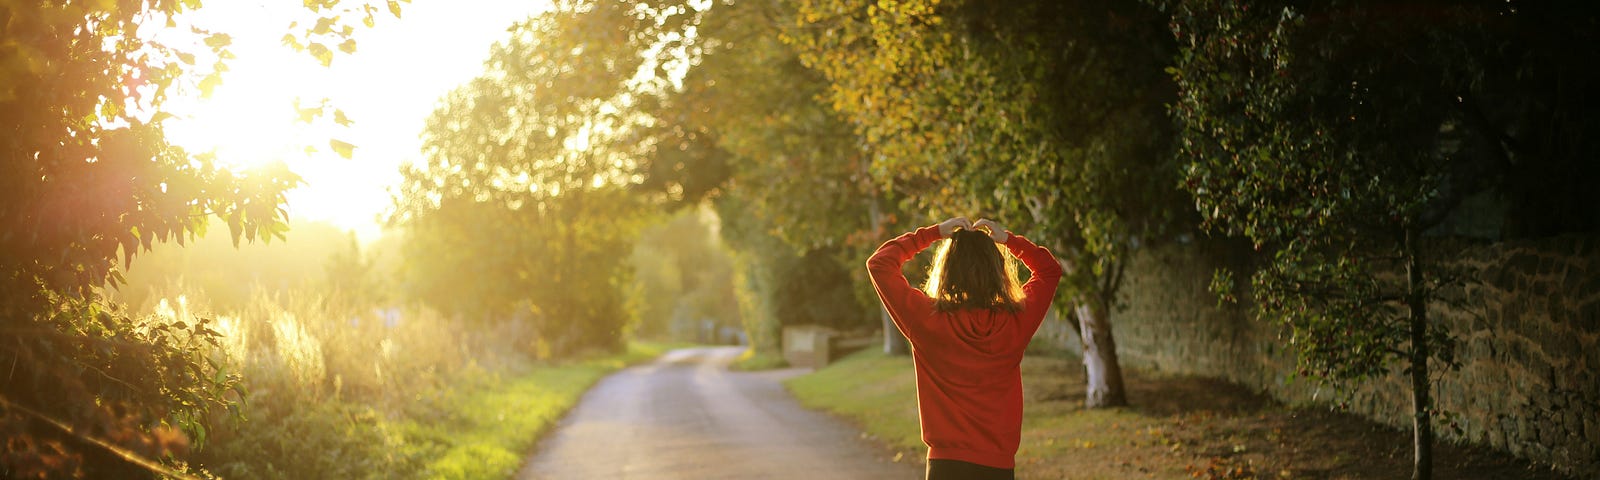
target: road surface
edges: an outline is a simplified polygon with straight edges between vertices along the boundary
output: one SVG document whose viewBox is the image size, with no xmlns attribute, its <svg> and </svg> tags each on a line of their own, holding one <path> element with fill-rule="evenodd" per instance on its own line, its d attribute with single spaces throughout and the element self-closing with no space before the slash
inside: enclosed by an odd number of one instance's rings
<svg viewBox="0 0 1600 480">
<path fill-rule="evenodd" d="M 781 379 L 805 372 L 799 369 L 758 372 L 731 372 L 726 367 L 743 351 L 738 346 L 674 350 L 651 364 L 629 368 L 599 381 L 542 444 L 517 477 L 522 480 L 609 479 L 855 479 L 914 479 L 922 477 L 920 462 L 911 457 L 892 463 L 888 450 L 861 438 L 858 430 L 834 418 L 802 408 L 780 384 Z"/>
</svg>

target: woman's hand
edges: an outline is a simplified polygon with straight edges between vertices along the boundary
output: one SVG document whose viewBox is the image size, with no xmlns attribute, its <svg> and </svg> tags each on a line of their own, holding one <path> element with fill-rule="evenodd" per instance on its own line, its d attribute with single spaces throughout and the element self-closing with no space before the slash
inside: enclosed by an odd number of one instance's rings
<svg viewBox="0 0 1600 480">
<path fill-rule="evenodd" d="M 938 224 L 938 229 L 942 238 L 948 238 L 958 229 L 973 229 L 974 225 L 969 221 L 963 217 L 955 217 L 942 222 Z"/>
<path fill-rule="evenodd" d="M 987 229 L 991 238 L 996 242 L 1003 244 L 1009 239 L 1009 235 L 1004 228 L 993 220 L 985 219 L 980 219 L 968 228 L 974 228 Z"/>
</svg>

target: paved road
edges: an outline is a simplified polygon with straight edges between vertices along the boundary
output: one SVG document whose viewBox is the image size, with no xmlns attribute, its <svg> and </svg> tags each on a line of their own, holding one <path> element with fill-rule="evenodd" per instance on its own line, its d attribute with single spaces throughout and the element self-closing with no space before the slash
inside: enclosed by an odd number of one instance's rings
<svg viewBox="0 0 1600 480">
<path fill-rule="evenodd" d="M 781 387 L 780 380 L 804 372 L 798 369 L 763 372 L 730 372 L 726 367 L 742 350 L 738 347 L 673 350 L 652 364 L 625 369 L 598 382 L 540 447 L 520 473 L 518 479 L 760 479 L 811 478 L 913 479 L 921 477 L 921 468 L 913 458 L 891 463 L 886 450 L 861 438 L 858 430 L 826 415 L 804 409 Z"/>
</svg>

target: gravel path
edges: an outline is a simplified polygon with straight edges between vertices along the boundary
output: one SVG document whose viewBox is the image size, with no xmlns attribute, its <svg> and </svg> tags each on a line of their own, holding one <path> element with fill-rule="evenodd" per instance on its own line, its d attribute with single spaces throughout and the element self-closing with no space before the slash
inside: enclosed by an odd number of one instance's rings
<svg viewBox="0 0 1600 480">
<path fill-rule="evenodd" d="M 599 381 L 545 441 L 519 474 L 518 479 L 750 479 L 825 478 L 920 479 L 922 471 L 916 459 L 890 462 L 886 449 L 862 439 L 856 429 L 836 419 L 801 407 L 779 383 L 782 379 L 806 372 L 802 368 L 760 372 L 730 372 L 726 366 L 743 351 L 738 346 L 674 350 L 651 364 L 629 368 Z"/>
</svg>

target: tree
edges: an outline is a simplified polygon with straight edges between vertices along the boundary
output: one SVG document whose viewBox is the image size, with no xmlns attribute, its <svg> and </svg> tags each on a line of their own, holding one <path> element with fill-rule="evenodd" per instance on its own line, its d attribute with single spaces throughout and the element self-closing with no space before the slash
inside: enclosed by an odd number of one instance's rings
<svg viewBox="0 0 1600 480">
<path fill-rule="evenodd" d="M 290 219 L 285 241 L 262 242 L 234 245 L 228 231 L 213 230 L 185 241 L 181 246 L 175 243 L 154 244 L 152 250 L 139 253 L 138 267 L 124 273 L 124 282 L 109 296 L 111 300 L 125 304 L 135 311 L 140 311 L 162 298 L 187 293 L 193 301 L 195 293 L 204 292 L 204 305 L 213 311 L 236 311 L 244 308 L 258 289 L 277 292 L 298 287 L 313 287 L 311 283 L 326 280 L 328 263 L 358 262 L 363 255 L 355 254 L 349 232 L 331 224 Z"/>
<path fill-rule="evenodd" d="M 408 226 L 419 272 L 454 270 L 472 277 L 463 283 L 422 276 L 439 288 L 423 295 L 436 307 L 490 321 L 522 315 L 532 318 L 540 335 L 538 354 L 561 354 L 588 347 L 619 349 L 627 317 L 621 297 L 627 281 L 627 254 L 645 204 L 631 191 L 636 179 L 634 160 L 639 151 L 630 83 L 646 62 L 640 54 L 657 36 L 641 32 L 661 18 L 630 3 L 578 3 L 558 5 L 555 10 L 515 25 L 506 40 L 494 46 L 482 75 L 451 93 L 429 119 L 424 134 L 425 162 L 407 169 L 394 222 Z"/>
<path fill-rule="evenodd" d="M 907 355 L 906 342 L 878 304 L 864 270 L 853 267 L 883 240 L 890 229 L 902 226 L 892 196 L 883 193 L 867 170 L 869 157 L 847 123 L 821 99 L 829 87 L 826 79 L 800 62 L 797 53 L 782 41 L 783 25 L 793 24 L 796 14 L 788 4 L 769 2 L 733 2 L 715 6 L 697 25 L 696 44 L 700 49 L 673 102 L 700 110 L 662 119 L 703 132 L 715 141 L 710 146 L 724 155 L 732 173 L 717 193 L 738 199 L 718 199 L 721 209 L 739 220 L 780 240 L 804 258 L 840 267 L 858 295 L 842 300 L 841 310 L 825 323 L 846 326 L 866 317 L 865 312 L 875 311 L 884 334 L 886 353 Z M 775 295 L 807 289 L 812 280 L 793 277 L 781 258 L 773 257 L 768 268 L 789 273 L 774 274 L 773 280 L 788 286 L 772 290 Z M 751 262 L 764 262 L 774 253 L 754 240 L 729 243 L 752 246 Z M 822 281 L 837 286 L 841 278 Z"/>
<path fill-rule="evenodd" d="M 1185 186 L 1210 229 L 1248 238 L 1268 256 L 1249 283 L 1260 316 L 1284 325 L 1297 352 L 1301 373 L 1341 384 L 1388 374 L 1390 362 L 1401 361 L 1412 391 L 1414 479 L 1430 479 L 1435 408 L 1430 392 L 1435 373 L 1455 367 L 1452 337 L 1428 313 L 1439 289 L 1463 278 L 1441 267 L 1442 254 L 1429 243 L 1429 232 L 1458 210 L 1464 198 L 1489 193 L 1511 200 L 1513 212 L 1548 199 L 1582 196 L 1554 171 L 1591 181 L 1597 179 L 1592 138 L 1599 125 L 1588 112 L 1598 101 L 1590 94 L 1545 85 L 1596 85 L 1595 51 L 1563 53 L 1558 49 L 1595 43 L 1596 7 L 1561 3 L 1532 6 L 1502 2 L 1259 2 L 1243 5 L 1225 1 L 1185 0 L 1164 5 L 1173 13 L 1171 30 L 1181 46 L 1173 73 L 1182 91 L 1172 110 L 1182 129 Z M 1549 223 L 1587 230 L 1595 227 L 1590 211 L 1576 216 L 1542 216 Z M 1228 291 L 1232 274 L 1221 273 L 1216 287 Z M 1547 188 L 1557 193 L 1536 194 L 1529 188 Z"/>
<path fill-rule="evenodd" d="M 802 23 L 788 35 L 803 60 L 831 80 L 829 98 L 869 147 L 872 175 L 911 204 L 907 210 L 946 215 L 996 215 L 1017 231 L 1034 232 L 1057 253 L 1067 271 L 1060 294 L 1076 312 L 1089 380 L 1086 404 L 1092 407 L 1126 404 L 1110 323 L 1123 272 L 1134 248 L 1170 238 L 1181 212 L 1176 172 L 1170 156 L 1172 130 L 1162 107 L 1175 90 L 1162 72 L 1173 47 L 1163 28 L 1164 17 L 1146 5 L 1111 1 L 1023 2 L 925 1 L 886 3 L 849 0 L 798 1 Z"/>
<path fill-rule="evenodd" d="M 298 179 L 283 169 L 237 172 L 223 168 L 211 156 L 187 152 L 166 142 L 162 127 L 165 101 L 174 92 L 207 92 L 222 80 L 231 40 L 227 34 L 193 30 L 193 48 L 149 41 L 139 32 L 199 6 L 200 1 L 163 2 L 6 2 L 0 8 L 6 27 L 0 34 L 0 226 L 0 324 L 7 340 L 0 347 L 0 359 L 11 368 L 0 394 L 0 468 L 15 476 L 126 476 L 146 472 L 182 475 L 159 460 L 183 455 L 192 444 L 204 443 L 206 418 L 229 404 L 224 395 L 239 382 L 207 361 L 204 347 L 217 339 L 207 325 L 132 319 L 118 305 L 102 299 L 99 287 L 121 283 L 120 269 L 157 242 L 182 241 L 204 229 L 211 215 L 224 220 L 236 241 L 274 238 L 284 233 L 283 194 Z M 363 17 L 335 1 L 306 2 L 306 9 L 337 27 Z M 292 30 L 289 36 L 313 44 L 349 37 L 350 30 L 322 31 Z"/>
<path fill-rule="evenodd" d="M 545 237 L 520 236 L 522 229 L 533 229 L 541 218 L 523 218 L 528 214 L 503 205 L 450 198 L 405 221 L 405 233 L 400 245 L 402 261 L 400 266 L 404 295 L 454 317 L 473 324 L 485 325 L 523 315 L 527 307 L 525 293 L 532 286 L 523 278 L 535 260 L 524 257 L 537 253 L 532 250 L 543 246 L 537 243 Z"/>
<path fill-rule="evenodd" d="M 716 218 L 709 209 L 684 210 L 678 212 L 665 222 L 645 230 L 634 247 L 631 263 L 634 271 L 634 295 L 629 299 L 633 306 L 636 333 L 660 338 L 670 334 L 672 339 L 704 341 L 722 340 L 714 335 L 718 332 L 704 332 L 701 322 L 708 319 L 717 327 L 739 327 L 741 320 L 733 281 L 734 273 L 733 260 L 726 247 L 719 242 Z"/>
</svg>

